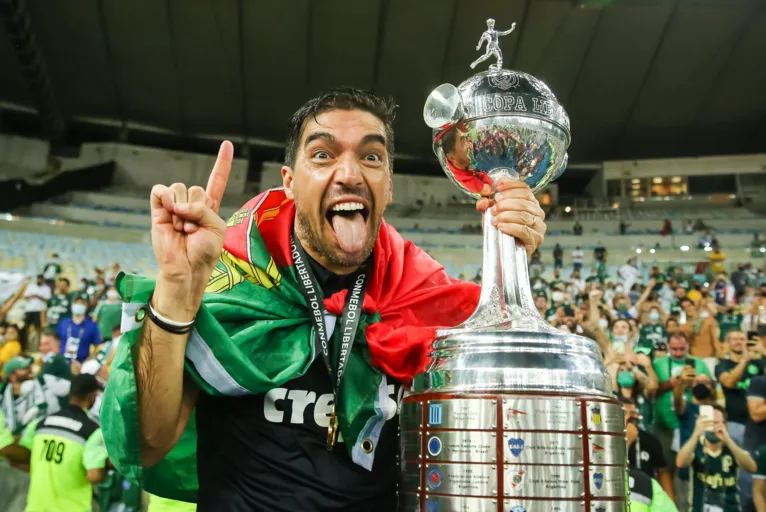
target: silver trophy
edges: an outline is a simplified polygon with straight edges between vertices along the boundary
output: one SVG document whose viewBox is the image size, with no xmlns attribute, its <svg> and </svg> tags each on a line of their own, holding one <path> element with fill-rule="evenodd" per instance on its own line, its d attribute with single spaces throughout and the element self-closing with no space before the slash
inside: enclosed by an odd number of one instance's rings
<svg viewBox="0 0 766 512">
<path fill-rule="evenodd" d="M 483 218 L 484 238 L 482 286 L 478 308 L 464 324 L 437 332 L 428 369 L 415 380 L 412 391 L 403 400 L 401 412 L 401 465 L 400 510 L 407 512 L 576 512 L 625 512 L 627 508 L 625 427 L 623 408 L 614 397 L 597 344 L 590 339 L 557 330 L 545 322 L 535 308 L 529 281 L 526 249 L 491 225 L 492 213 L 487 210 Z M 566 168 L 570 132 L 569 117 L 547 85 L 526 73 L 502 69 L 499 64 L 455 86 L 444 83 L 429 95 L 424 108 L 425 123 L 433 130 L 433 150 L 451 181 L 474 199 L 501 176 L 522 180 L 537 192 Z M 501 62 L 498 37 L 508 32 L 496 32 L 492 19 L 479 42 L 488 41 L 486 52 L 474 65 L 494 55 Z"/>
</svg>

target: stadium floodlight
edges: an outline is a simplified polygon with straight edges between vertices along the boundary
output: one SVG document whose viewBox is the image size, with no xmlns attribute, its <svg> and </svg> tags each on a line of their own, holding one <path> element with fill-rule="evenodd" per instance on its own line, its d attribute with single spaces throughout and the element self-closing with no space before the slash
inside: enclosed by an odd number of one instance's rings
<svg viewBox="0 0 766 512">
<path fill-rule="evenodd" d="M 684 245 L 680 247 L 680 250 L 685 252 L 690 250 L 690 249 L 688 245 Z"/>
<path fill-rule="evenodd" d="M 570 213 L 572 210 L 571 206 L 567 206 L 565 209 L 566 214 L 567 213 Z"/>
<path fill-rule="evenodd" d="M 642 249 L 641 248 L 637 248 L 636 251 L 637 254 L 641 254 L 642 253 Z"/>
<path fill-rule="evenodd" d="M 704 249 L 706 252 L 710 252 L 712 251 L 712 247 L 710 245 L 706 245 L 704 248 Z"/>
<path fill-rule="evenodd" d="M 650 248 L 650 253 L 653 254 L 655 254 L 656 251 L 653 247 L 651 250 Z"/>
<path fill-rule="evenodd" d="M 766 247 L 762 247 L 758 250 L 762 253 L 766 253 Z"/>
</svg>

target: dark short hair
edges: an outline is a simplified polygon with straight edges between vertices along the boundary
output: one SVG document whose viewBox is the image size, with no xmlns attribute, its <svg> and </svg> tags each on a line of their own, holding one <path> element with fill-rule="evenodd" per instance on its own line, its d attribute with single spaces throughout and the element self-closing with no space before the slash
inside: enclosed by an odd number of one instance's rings
<svg viewBox="0 0 766 512">
<path fill-rule="evenodd" d="M 683 332 L 681 331 L 677 331 L 677 332 L 670 334 L 668 338 L 668 343 L 671 340 L 675 338 L 679 338 L 683 339 L 686 343 L 688 343 L 688 339 L 687 335 Z"/>
<path fill-rule="evenodd" d="M 294 167 L 305 123 L 310 118 L 316 119 L 320 114 L 334 110 L 359 110 L 371 113 L 384 123 L 386 135 L 386 145 L 389 161 L 389 167 L 393 169 L 394 137 L 393 124 L 395 117 L 395 110 L 396 106 L 392 98 L 382 98 L 367 91 L 351 87 L 343 87 L 328 91 L 308 101 L 295 112 L 289 121 L 285 152 L 285 164 L 289 167 Z"/>
<path fill-rule="evenodd" d="M 42 331 L 41 335 L 44 336 L 51 336 L 57 340 L 59 343 L 61 340 L 60 336 L 55 329 L 49 328 L 47 328 Z"/>
<path fill-rule="evenodd" d="M 445 154 L 448 154 L 455 151 L 456 144 L 458 139 L 458 129 L 456 125 L 446 132 L 445 132 L 441 139 L 441 143 Z"/>
<path fill-rule="evenodd" d="M 61 277 L 57 279 L 59 280 L 57 281 L 61 281 L 66 282 L 66 283 L 68 286 L 72 284 L 71 283 L 69 279 L 65 277 Z"/>
</svg>

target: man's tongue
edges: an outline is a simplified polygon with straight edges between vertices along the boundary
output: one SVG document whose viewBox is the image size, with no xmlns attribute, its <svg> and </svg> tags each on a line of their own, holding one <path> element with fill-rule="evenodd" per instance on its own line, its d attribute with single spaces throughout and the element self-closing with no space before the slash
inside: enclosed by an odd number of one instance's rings
<svg viewBox="0 0 766 512">
<path fill-rule="evenodd" d="M 367 227 L 364 219 L 361 213 L 357 212 L 352 213 L 336 214 L 332 216 L 332 226 L 341 247 L 346 252 L 352 253 L 361 251 L 367 236 Z"/>
</svg>

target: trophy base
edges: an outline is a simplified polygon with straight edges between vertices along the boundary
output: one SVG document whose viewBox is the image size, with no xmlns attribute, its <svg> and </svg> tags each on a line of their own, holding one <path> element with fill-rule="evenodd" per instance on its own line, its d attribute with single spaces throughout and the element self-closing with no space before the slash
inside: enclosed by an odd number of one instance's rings
<svg viewBox="0 0 766 512">
<path fill-rule="evenodd" d="M 402 402 L 400 456 L 402 480 L 399 495 L 401 512 L 465 511 L 472 512 L 626 512 L 628 508 L 626 480 L 627 447 L 624 430 L 624 413 L 621 404 L 614 399 L 561 393 L 421 393 L 406 397 Z"/>
</svg>

